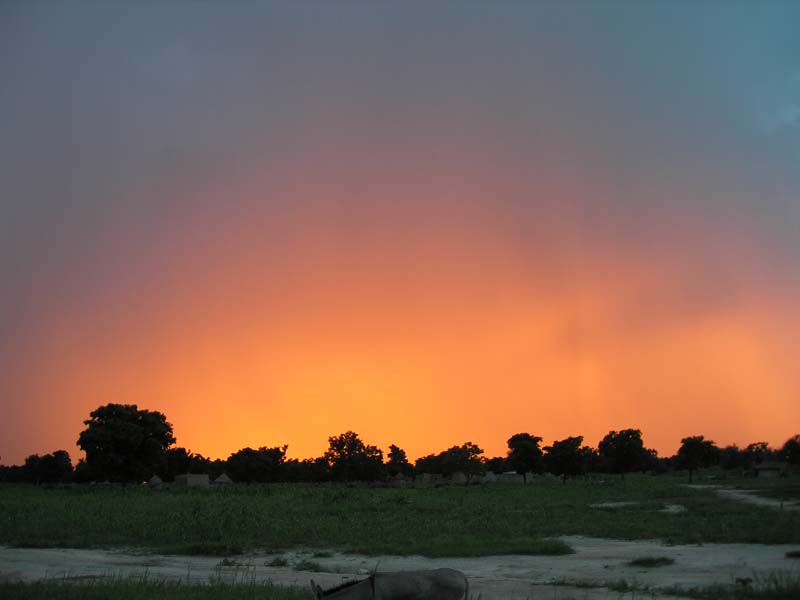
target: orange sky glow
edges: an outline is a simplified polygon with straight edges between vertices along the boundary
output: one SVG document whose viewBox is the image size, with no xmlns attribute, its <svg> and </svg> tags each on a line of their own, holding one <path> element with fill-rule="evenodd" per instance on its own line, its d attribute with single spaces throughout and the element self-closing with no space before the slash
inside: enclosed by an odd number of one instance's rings
<svg viewBox="0 0 800 600">
<path fill-rule="evenodd" d="M 21 417 L 42 423 L 11 446 L 25 452 L 71 449 L 89 411 L 106 402 L 132 403 L 164 412 L 175 428 L 178 444 L 210 457 L 224 457 L 240 448 L 289 444 L 289 457 L 318 456 L 327 448 L 327 437 L 351 429 L 384 450 L 394 442 L 414 458 L 469 440 L 479 444 L 489 456 L 504 454 L 508 436 L 526 430 L 550 441 L 581 433 L 592 446 L 610 429 L 642 428 L 646 444 L 664 454 L 674 453 L 682 437 L 701 433 L 721 444 L 765 440 L 778 445 L 791 435 L 800 415 L 796 400 L 800 382 L 780 360 L 789 346 L 785 324 L 799 321 L 790 306 L 772 297 L 740 290 L 731 298 L 704 297 L 703 277 L 716 278 L 707 255 L 697 264 L 657 248 L 640 255 L 614 253 L 599 240 L 587 251 L 593 231 L 579 232 L 562 248 L 543 247 L 541 257 L 531 261 L 514 241 L 513 224 L 488 221 L 474 210 L 491 181 L 475 187 L 453 172 L 408 184 L 372 186 L 381 199 L 367 231 L 343 227 L 336 221 L 351 191 L 349 184 L 329 178 L 283 190 L 289 207 L 294 195 L 325 194 L 325 200 L 309 218 L 286 218 L 273 238 L 257 202 L 243 202 L 240 214 L 226 213 L 224 225 L 200 215 L 182 226 L 183 235 L 131 257 L 110 256 L 111 280 L 96 279 L 88 293 L 44 319 L 28 343 L 16 384 L 30 397 L 49 404 L 44 414 L 20 408 Z M 396 214 L 390 207 L 405 193 L 420 196 L 450 194 L 461 199 L 457 214 Z M 233 194 L 251 200 L 260 194 L 258 180 Z M 542 191 L 565 196 L 579 192 L 567 184 Z"/>
<path fill-rule="evenodd" d="M 91 410 L 108 403 L 128 403 L 165 413 L 181 446 L 214 459 L 247 447 L 287 445 L 289 457 L 319 457 L 329 438 L 351 429 L 386 452 L 395 443 L 413 459 L 471 440 L 490 456 L 504 455 L 509 436 L 526 431 L 551 442 L 579 434 L 593 447 L 610 429 L 641 428 L 646 445 L 669 457 L 687 435 L 703 435 L 721 445 L 765 441 L 776 447 L 800 430 L 800 243 L 800 86 L 796 8 L 792 3 L 615 3 L 184 3 L 17 3 L 0 17 L 0 193 L 0 463 L 19 464 L 30 454 L 66 449 L 77 463 L 76 441 Z"/>
</svg>

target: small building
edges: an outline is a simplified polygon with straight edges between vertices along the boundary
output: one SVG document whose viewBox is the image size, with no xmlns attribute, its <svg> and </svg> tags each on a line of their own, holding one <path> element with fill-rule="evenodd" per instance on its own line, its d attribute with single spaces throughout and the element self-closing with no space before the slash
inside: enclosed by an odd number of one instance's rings
<svg viewBox="0 0 800 600">
<path fill-rule="evenodd" d="M 183 474 L 175 476 L 175 487 L 209 487 L 209 478 L 208 474 Z"/>
<path fill-rule="evenodd" d="M 389 482 L 391 486 L 396 487 L 405 487 L 409 483 L 409 479 L 405 477 L 402 473 L 398 473 L 391 478 L 390 478 Z"/>
<path fill-rule="evenodd" d="M 457 471 L 450 476 L 449 481 L 454 484 L 465 484 L 468 482 L 468 478 L 462 471 Z"/>
<path fill-rule="evenodd" d="M 497 481 L 503 483 L 514 483 L 523 484 L 525 480 L 524 480 L 523 476 L 515 471 L 509 471 L 501 473 L 497 477 Z"/>
<path fill-rule="evenodd" d="M 761 463 L 754 465 L 753 470 L 755 477 L 762 478 L 776 478 L 785 475 L 786 471 L 786 466 L 782 463 L 771 461 L 766 461 Z"/>
<path fill-rule="evenodd" d="M 224 472 L 212 481 L 212 485 L 228 485 L 234 483 Z"/>
<path fill-rule="evenodd" d="M 162 479 L 156 474 L 155 474 L 148 480 L 147 484 L 150 489 L 158 489 L 162 487 L 163 483 Z"/>
</svg>

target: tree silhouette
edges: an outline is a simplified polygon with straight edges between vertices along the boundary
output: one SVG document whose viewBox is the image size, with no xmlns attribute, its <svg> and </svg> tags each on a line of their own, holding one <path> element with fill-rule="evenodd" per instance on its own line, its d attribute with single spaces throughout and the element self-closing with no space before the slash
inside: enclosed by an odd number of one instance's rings
<svg viewBox="0 0 800 600">
<path fill-rule="evenodd" d="M 118 481 L 142 481 L 157 471 L 162 463 L 165 450 L 175 442 L 172 426 L 161 412 L 138 409 L 136 405 L 108 404 L 98 408 L 90 413 L 90 419 L 84 421 L 86 428 L 80 433 L 77 444 L 86 454 L 85 467 L 93 479 L 108 479 Z"/>
<path fill-rule="evenodd" d="M 236 482 L 257 482 L 262 483 L 280 481 L 283 477 L 283 466 L 288 445 L 278 447 L 260 447 L 256 450 L 248 447 L 231 454 L 227 460 L 226 469 L 227 474 Z"/>
<path fill-rule="evenodd" d="M 793 465 L 800 465 L 800 434 L 797 434 L 787 440 L 782 447 L 780 451 L 781 457 L 789 463 Z"/>
<path fill-rule="evenodd" d="M 508 450 L 507 462 L 510 467 L 523 476 L 524 483 L 527 483 L 527 472 L 541 472 L 542 468 L 542 459 L 543 455 L 542 450 L 538 447 L 543 438 L 527 433 L 518 433 L 513 435 L 507 440 Z"/>
<path fill-rule="evenodd" d="M 590 447 L 582 446 L 583 436 L 575 436 L 559 441 L 555 441 L 552 445 L 544 448 L 545 453 L 544 460 L 547 470 L 551 473 L 560 476 L 565 484 L 568 477 L 583 474 L 589 465 L 594 451 Z"/>
<path fill-rule="evenodd" d="M 623 478 L 625 473 L 638 469 L 652 458 L 644 447 L 640 430 L 632 429 L 618 431 L 611 431 L 599 442 L 598 449 L 600 457 L 605 463 L 607 467 L 614 472 L 620 473 Z"/>
<path fill-rule="evenodd" d="M 387 472 L 390 477 L 393 477 L 399 474 L 407 477 L 413 475 L 413 467 L 407 459 L 405 451 L 393 444 L 389 448 L 388 459 L 386 466 Z"/>
<path fill-rule="evenodd" d="M 52 453 L 41 456 L 36 454 L 28 456 L 25 460 L 20 472 L 21 480 L 30 483 L 38 484 L 43 483 L 51 484 L 64 482 L 70 478 L 73 472 L 71 460 L 68 453 L 63 450 L 59 450 Z"/>
<path fill-rule="evenodd" d="M 329 447 L 324 456 L 329 466 L 332 479 L 343 481 L 351 481 L 358 480 L 367 481 L 379 479 L 383 474 L 383 452 L 375 446 L 366 445 L 354 431 L 348 431 L 337 436 L 329 437 Z"/>
<path fill-rule="evenodd" d="M 677 465 L 681 468 L 686 468 L 689 472 L 689 480 L 692 481 L 693 472 L 699 468 L 708 467 L 718 463 L 720 459 L 720 451 L 713 441 L 704 439 L 703 435 L 682 438 L 681 442 L 681 446 L 678 451 L 677 456 Z"/>
<path fill-rule="evenodd" d="M 743 452 L 746 466 L 752 467 L 770 459 L 772 455 L 772 451 L 767 442 L 760 441 L 749 444 L 746 447 Z"/>
<path fill-rule="evenodd" d="M 442 452 L 422 457 L 417 460 L 415 469 L 417 473 L 425 473 L 438 474 L 449 477 L 459 472 L 465 474 L 469 483 L 473 476 L 482 473 L 485 468 L 482 458 L 483 450 L 471 442 L 466 442 L 460 446 L 454 446 Z"/>
<path fill-rule="evenodd" d="M 182 447 L 173 447 L 166 450 L 164 454 L 164 459 L 158 474 L 164 481 L 173 481 L 176 475 L 188 473 L 205 473 L 210 475 L 215 471 L 212 461 L 200 454 L 194 453 Z"/>
<path fill-rule="evenodd" d="M 509 468 L 506 457 L 493 457 L 486 460 L 485 463 L 486 470 L 495 474 L 500 474 L 504 472 Z"/>
</svg>

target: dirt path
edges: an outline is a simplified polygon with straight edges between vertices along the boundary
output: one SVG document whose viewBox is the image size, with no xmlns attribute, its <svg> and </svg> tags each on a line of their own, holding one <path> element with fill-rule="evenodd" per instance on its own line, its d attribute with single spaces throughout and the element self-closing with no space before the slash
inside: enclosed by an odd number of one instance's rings
<svg viewBox="0 0 800 600">
<path fill-rule="evenodd" d="M 289 564 L 283 567 L 266 566 L 276 555 L 257 553 L 235 557 L 235 565 L 225 566 L 215 557 L 157 555 L 118 551 L 55 549 L 24 549 L 0 547 L 0 579 L 80 578 L 114 576 L 139 576 L 146 574 L 151 578 L 207 581 L 211 577 L 220 577 L 226 580 L 272 580 L 275 584 L 305 587 L 312 577 L 325 588 L 347 579 L 362 577 L 376 567 L 383 571 L 442 567 L 446 566 L 462 570 L 469 577 L 471 591 L 481 595 L 483 600 L 545 597 L 556 600 L 596 600 L 608 598 L 630 598 L 632 593 L 622 594 L 593 586 L 621 580 L 655 589 L 676 586 L 688 588 L 718 583 L 729 584 L 737 578 L 781 570 L 796 573 L 800 570 L 799 561 L 785 558 L 787 550 L 797 550 L 798 546 L 770 546 L 750 544 L 711 544 L 700 546 L 666 546 L 656 541 L 622 541 L 571 536 L 562 538 L 576 550 L 571 556 L 543 557 L 511 555 L 474 558 L 430 559 L 416 556 L 406 557 L 389 556 L 375 557 L 335 553 L 329 556 L 315 557 L 309 553 L 288 552 L 281 555 Z M 649 557 L 671 557 L 675 564 L 657 568 L 630 567 L 627 563 L 634 558 Z M 296 571 L 292 566 L 303 560 L 320 564 L 320 572 Z"/>
<path fill-rule="evenodd" d="M 800 510 L 800 502 L 793 500 L 784 501 L 778 499 L 760 496 L 757 490 L 747 490 L 721 487 L 716 485 L 703 485 L 697 484 L 686 486 L 698 489 L 713 489 L 716 493 L 724 498 L 770 508 L 781 510 L 797 511 Z"/>
</svg>

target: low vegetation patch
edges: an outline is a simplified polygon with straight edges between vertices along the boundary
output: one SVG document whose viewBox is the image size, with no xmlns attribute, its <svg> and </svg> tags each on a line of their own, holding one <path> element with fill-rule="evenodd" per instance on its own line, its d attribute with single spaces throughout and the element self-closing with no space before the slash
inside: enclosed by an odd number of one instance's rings
<svg viewBox="0 0 800 600">
<path fill-rule="evenodd" d="M 666 557 L 641 557 L 633 560 L 628 563 L 630 566 L 639 567 L 660 567 L 674 564 L 674 559 Z"/>
<path fill-rule="evenodd" d="M 280 556 L 265 562 L 265 566 L 274 567 L 286 567 L 289 563 L 284 557 Z"/>
<path fill-rule="evenodd" d="M 785 553 L 786 558 L 800 558 L 800 550 L 792 550 L 794 551 L 789 551 Z"/>
<path fill-rule="evenodd" d="M 194 584 L 152 581 L 136 579 L 99 579 L 97 580 L 83 580 L 78 583 L 65 580 L 51 580 L 29 583 L 0 582 L 0 596 L 5 600 L 107 600 L 111 597 L 115 600 L 311 600 L 311 593 L 294 588 L 274 586 L 268 583 L 245 583 L 227 584 L 213 581 L 209 584 Z"/>
</svg>

